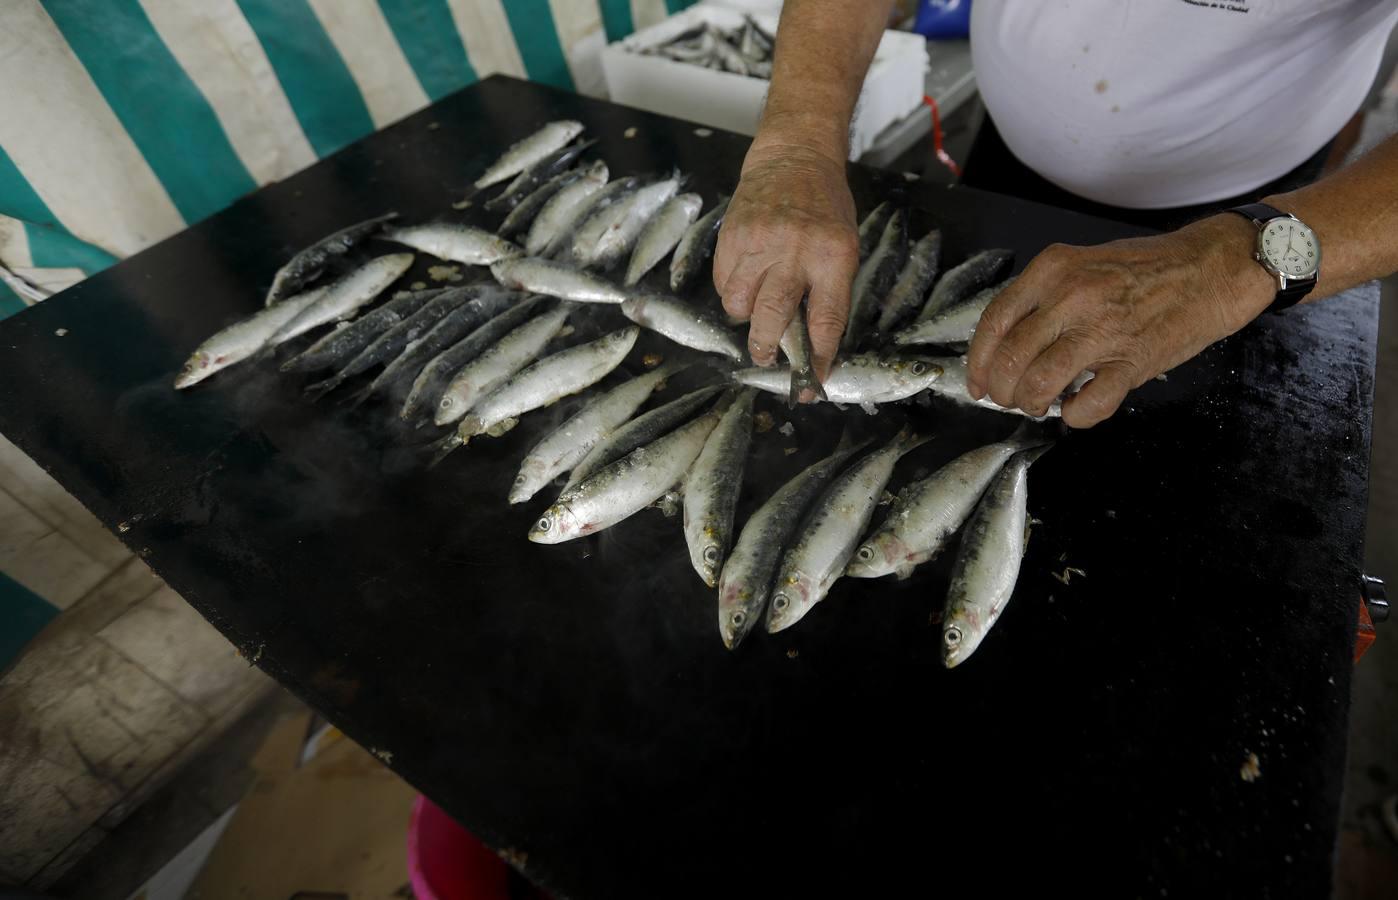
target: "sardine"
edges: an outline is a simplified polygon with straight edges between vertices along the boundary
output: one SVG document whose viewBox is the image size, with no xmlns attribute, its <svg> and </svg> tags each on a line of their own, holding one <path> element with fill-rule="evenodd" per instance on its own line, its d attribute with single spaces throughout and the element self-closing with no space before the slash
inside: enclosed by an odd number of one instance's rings
<svg viewBox="0 0 1398 900">
<path fill-rule="evenodd" d="M 680 292 L 688 287 L 713 253 L 718 235 L 731 198 L 723 197 L 715 207 L 695 221 L 684 233 L 675 250 L 670 269 L 671 291 Z"/>
<path fill-rule="evenodd" d="M 977 253 L 959 265 L 947 271 L 937 282 L 917 318 L 918 322 L 924 321 L 962 302 L 978 292 L 1002 280 L 1013 266 L 1014 256 L 1012 251 L 1005 249 L 992 249 Z"/>
<path fill-rule="evenodd" d="M 434 297 L 442 293 L 445 289 L 402 292 L 382 305 L 325 335 L 304 351 L 283 363 L 279 369 L 283 372 L 302 372 L 325 368 L 351 358 L 370 344 L 380 335 L 414 313 Z"/>
<path fill-rule="evenodd" d="M 927 292 L 939 273 L 942 237 L 940 231 L 933 229 L 911 247 L 908 258 L 891 290 L 884 296 L 875 327 L 876 333 L 887 336 L 901 321 L 919 309 L 927 296 Z"/>
<path fill-rule="evenodd" d="M 276 272 L 265 300 L 265 305 L 269 306 L 295 294 L 307 285 L 321 276 L 326 265 L 332 257 L 345 254 L 362 242 L 376 233 L 388 222 L 398 217 L 396 213 L 390 213 L 343 228 L 298 252 Z"/>
<path fill-rule="evenodd" d="M 784 548 L 799 527 L 805 512 L 817 495 L 846 462 L 868 442 L 853 444 L 843 437 L 831 455 L 807 467 L 783 485 L 749 517 L 722 568 L 718 592 L 718 615 L 720 635 L 727 648 L 734 649 L 752 629 L 762 615 L 776 575 L 776 569 Z"/>
<path fill-rule="evenodd" d="M 572 470 L 566 487 L 570 487 L 643 445 L 650 443 L 689 419 L 706 403 L 725 388 L 720 385 L 698 389 L 643 414 L 618 427 L 611 435 L 598 442 Z"/>
<path fill-rule="evenodd" d="M 598 216 L 624 201 L 640 188 L 643 182 L 639 176 L 628 176 L 612 180 L 574 211 L 574 215 L 560 227 L 550 242 L 538 255 L 550 258 L 562 258 L 568 256 L 578 233 L 587 227 Z"/>
<path fill-rule="evenodd" d="M 717 411 L 711 411 L 615 461 L 563 492 L 556 501 L 535 523 L 527 536 L 533 542 L 551 544 L 567 541 L 608 528 L 652 504 L 680 481 L 702 449 L 707 438 L 721 418 Z"/>
<path fill-rule="evenodd" d="M 531 256 L 541 256 L 547 247 L 561 234 L 571 230 L 572 226 L 590 206 L 592 199 L 606 186 L 609 175 L 607 164 L 599 160 L 587 167 L 581 178 L 565 186 L 546 202 L 531 222 L 525 242 L 526 252 Z"/>
<path fill-rule="evenodd" d="M 625 286 L 634 286 L 648 272 L 671 252 L 697 217 L 704 201 L 699 194 L 687 193 L 671 198 L 650 221 L 637 239 L 624 280 Z"/>
<path fill-rule="evenodd" d="M 589 167 L 579 166 L 560 173 L 547 180 L 519 202 L 503 221 L 496 233 L 504 238 L 510 239 L 527 232 L 535 218 L 551 199 L 557 195 L 561 190 L 587 176 Z"/>
<path fill-rule="evenodd" d="M 685 478 L 683 490 L 683 528 L 693 567 L 708 587 L 715 587 L 731 542 L 734 518 L 753 426 L 753 405 L 756 393 L 752 388 L 741 392 L 723 414 Z"/>
<path fill-rule="evenodd" d="M 560 120 L 548 123 L 532 134 L 511 145 L 475 182 L 475 188 L 480 189 L 498 183 L 521 172 L 565 146 L 584 130 L 584 126 L 578 121 Z"/>
<path fill-rule="evenodd" d="M 915 345 L 919 344 L 950 345 L 970 343 L 982 315 L 990 303 L 1015 279 L 1011 278 L 997 285 L 983 289 L 964 302 L 949 307 L 929 318 L 915 323 L 892 336 L 892 343 L 898 345 Z"/>
<path fill-rule="evenodd" d="M 828 401 L 839 404 L 857 404 L 869 409 L 875 404 L 894 402 L 910 397 L 936 384 L 943 375 L 940 359 L 925 357 L 890 354 L 864 353 L 837 359 L 823 385 Z M 739 383 L 783 396 L 789 396 L 791 375 L 790 366 L 748 368 L 734 373 L 732 377 Z"/>
<path fill-rule="evenodd" d="M 572 259 L 582 266 L 610 270 L 632 251 L 641 232 L 653 216 L 677 193 L 683 179 L 677 172 L 670 177 L 642 187 L 588 219 L 579 229 L 572 244 Z"/>
<path fill-rule="evenodd" d="M 895 498 L 883 523 L 864 538 L 845 571 L 849 577 L 875 578 L 894 573 L 899 579 L 907 578 L 917 566 L 936 557 L 950 538 L 963 524 L 988 486 L 1010 457 L 1027 446 L 1027 442 L 1016 438 L 981 447 L 963 454 L 928 476 L 905 487 Z"/>
<path fill-rule="evenodd" d="M 509 494 L 509 501 L 512 505 L 528 501 L 543 487 L 564 472 L 571 470 L 597 444 L 608 437 L 631 417 L 661 383 L 680 368 L 668 363 L 647 373 L 634 377 L 594 399 L 537 443 L 525 457 Z"/>
<path fill-rule="evenodd" d="M 573 346 L 541 359 L 515 374 L 477 403 L 461 421 L 456 434 L 464 441 L 476 435 L 487 433 L 496 434 L 508 429 L 519 416 L 584 390 L 604 378 L 620 364 L 633 347 L 640 332 L 637 326 L 629 326 L 592 341 Z"/>
<path fill-rule="evenodd" d="M 744 360 L 745 353 L 734 331 L 716 318 L 703 310 L 677 298 L 656 294 L 635 294 L 621 303 L 621 311 L 627 318 L 684 346 L 704 352 L 723 355 L 735 360 Z"/>
<path fill-rule="evenodd" d="M 313 400 L 318 399 L 353 377 L 396 358 L 410 343 L 426 333 L 451 312 L 466 303 L 470 296 L 466 288 L 458 288 L 443 291 L 406 319 L 387 330 L 347 362 L 331 377 L 306 388 L 304 393 Z"/>
<path fill-rule="evenodd" d="M 458 421 L 470 411 L 478 401 L 514 374 L 534 361 L 563 326 L 570 312 L 566 307 L 559 307 L 540 315 L 511 331 L 499 341 L 461 369 L 451 380 L 437 404 L 434 421 L 439 426 Z"/>
<path fill-rule="evenodd" d="M 873 252 L 882 238 L 884 231 L 895 210 L 894 205 L 889 201 L 882 201 L 864 219 L 858 228 L 859 250 L 859 258 L 862 264 Z"/>
<path fill-rule="evenodd" d="M 470 265 L 486 266 L 501 260 L 523 255 L 523 249 L 492 233 L 473 226 L 449 223 L 435 223 L 390 229 L 383 234 L 385 239 L 408 246 L 444 260 Z"/>
<path fill-rule="evenodd" d="M 1031 464 L 1050 447 L 1043 446 L 1015 454 L 996 476 L 977 505 L 967 524 L 952 571 L 942 629 L 942 651 L 944 666 L 951 668 L 966 660 L 978 647 L 1011 599 L 1026 548 L 1028 524 L 1027 502 L 1028 494 L 1027 473 Z"/>
<path fill-rule="evenodd" d="M 405 397 L 410 382 L 434 357 L 480 327 L 485 322 L 521 300 L 523 295 L 491 285 L 473 285 L 466 289 L 468 299 L 450 312 L 427 331 L 404 346 L 377 377 L 351 400 L 356 405 L 377 394 L 386 394 L 393 404 Z"/>
<path fill-rule="evenodd" d="M 498 195 L 482 204 L 485 210 L 515 209 L 523 200 L 537 188 L 573 165 L 579 157 L 597 142 L 593 139 L 566 146 L 545 157 L 518 174 Z"/>
<path fill-rule="evenodd" d="M 987 395 L 978 400 L 971 400 L 967 384 L 966 357 L 932 357 L 933 362 L 942 368 L 945 374 L 930 387 L 933 393 L 964 405 L 975 406 L 1000 412 L 1024 416 L 1039 421 L 1048 418 L 1061 417 L 1061 398 L 1051 403 L 1044 417 L 1034 417 L 1017 408 L 1005 408 L 996 403 Z M 1065 396 L 1076 392 L 1091 376 L 1092 372 L 1086 372 L 1065 391 Z"/>
<path fill-rule="evenodd" d="M 804 301 L 797 309 L 795 314 L 780 339 L 779 346 L 788 359 L 790 375 L 790 383 L 788 395 L 788 405 L 793 408 L 798 404 L 803 393 L 810 390 L 815 401 L 828 399 L 826 392 L 815 373 L 813 351 L 807 324 L 807 306 Z"/>
<path fill-rule="evenodd" d="M 306 306 L 269 339 L 268 344 L 275 345 L 296 337 L 324 324 L 350 318 L 362 307 L 374 299 L 412 265 L 413 253 L 399 253 L 377 257 L 326 286 L 313 303 Z"/>
<path fill-rule="evenodd" d="M 476 328 L 447 348 L 426 364 L 411 386 L 400 412 L 400 418 L 408 422 L 422 413 L 431 421 L 440 397 L 451 380 L 463 367 L 499 341 L 508 333 L 523 324 L 539 312 L 542 304 L 555 302 L 549 298 L 535 295 L 510 306 Z"/>
<path fill-rule="evenodd" d="M 558 297 L 577 302 L 620 304 L 627 299 L 627 293 L 603 278 L 554 261 L 530 257 L 501 261 L 491 267 L 491 272 L 499 283 L 505 287 Z"/>
<path fill-rule="evenodd" d="M 726 40 L 719 40 L 714 43 L 718 61 L 726 71 L 746 77 L 750 74 L 749 66 L 744 56 Z"/>
<path fill-rule="evenodd" d="M 851 288 L 851 305 L 845 331 L 840 346 L 844 351 L 851 351 L 859 345 L 866 330 L 878 311 L 880 301 L 889 292 L 907 257 L 907 216 L 900 208 L 890 217 L 876 249 L 860 266 Z"/>
<path fill-rule="evenodd" d="M 191 387 L 214 373 L 256 354 L 273 335 L 321 298 L 328 288 L 322 287 L 313 289 L 261 309 L 255 314 L 219 331 L 199 345 L 188 359 L 173 384 L 177 390 Z"/>
<path fill-rule="evenodd" d="M 870 521 L 898 460 L 909 452 L 930 440 L 930 436 L 919 437 L 905 427 L 888 445 L 867 455 L 837 477 L 813 507 L 796 538 L 789 547 L 777 572 L 766 627 L 771 634 L 792 627 L 823 599 L 844 571 Z"/>
</svg>

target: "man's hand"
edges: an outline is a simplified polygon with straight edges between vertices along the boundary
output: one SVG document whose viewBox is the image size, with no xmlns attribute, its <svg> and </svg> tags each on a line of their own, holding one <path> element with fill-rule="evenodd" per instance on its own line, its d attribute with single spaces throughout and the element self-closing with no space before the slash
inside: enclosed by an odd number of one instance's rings
<svg viewBox="0 0 1398 900">
<path fill-rule="evenodd" d="M 1224 213 L 1161 236 L 1123 240 L 1093 247 L 1051 246 L 1033 260 L 1020 277 L 997 297 L 982 315 L 968 354 L 968 386 L 973 399 L 988 395 L 997 403 L 1039 416 L 1085 370 L 1096 374 L 1078 394 L 1062 403 L 1064 423 L 1077 428 L 1090 427 L 1114 414 L 1130 390 L 1198 354 L 1206 347 L 1243 327 L 1265 309 L 1275 297 L 1276 283 L 1251 257 L 1257 230 L 1242 217 Z"/>
<path fill-rule="evenodd" d="M 778 343 L 804 295 L 807 299 L 808 322 L 816 374 L 823 382 L 834 358 L 848 316 L 850 288 L 859 261 L 854 205 L 846 178 L 844 160 L 797 143 L 776 140 L 754 145 L 745 161 L 740 183 L 734 194 L 719 235 L 713 268 L 714 281 L 727 312 L 739 320 L 750 320 L 748 348 L 754 363 L 764 366 L 775 363 Z"/>
</svg>

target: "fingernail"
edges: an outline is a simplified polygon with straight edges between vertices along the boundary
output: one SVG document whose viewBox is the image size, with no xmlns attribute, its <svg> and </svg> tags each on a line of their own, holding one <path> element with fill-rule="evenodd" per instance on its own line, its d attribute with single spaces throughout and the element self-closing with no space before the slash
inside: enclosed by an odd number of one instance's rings
<svg viewBox="0 0 1398 900">
<path fill-rule="evenodd" d="M 983 396 L 984 391 L 980 383 L 974 380 L 969 380 L 967 387 L 968 393 L 972 399 L 979 400 Z"/>
</svg>

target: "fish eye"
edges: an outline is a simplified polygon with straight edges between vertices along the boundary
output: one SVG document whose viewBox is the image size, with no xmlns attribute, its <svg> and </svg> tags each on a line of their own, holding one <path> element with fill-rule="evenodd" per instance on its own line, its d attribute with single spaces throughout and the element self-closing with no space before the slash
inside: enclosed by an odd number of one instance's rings
<svg viewBox="0 0 1398 900">
<path fill-rule="evenodd" d="M 910 368 L 913 375 L 918 376 L 926 373 L 928 369 L 927 364 L 920 361 L 915 361 Z"/>
<path fill-rule="evenodd" d="M 944 633 L 944 642 L 947 647 L 957 647 L 961 641 L 963 636 L 961 630 L 955 626 L 949 626 Z"/>
<path fill-rule="evenodd" d="M 719 549 L 716 545 L 707 545 L 703 551 L 702 556 L 704 562 L 712 566 L 718 563 L 720 554 Z"/>
<path fill-rule="evenodd" d="M 858 559 L 866 562 L 872 560 L 874 554 L 872 548 L 868 545 L 862 545 L 857 552 Z"/>
<path fill-rule="evenodd" d="M 740 611 L 736 611 L 731 614 L 730 621 L 733 628 L 741 628 L 744 624 L 746 620 L 746 616 L 744 612 Z"/>
<path fill-rule="evenodd" d="M 545 532 L 550 530 L 552 524 L 550 516 L 543 516 L 536 524 L 536 528 L 540 531 Z"/>
<path fill-rule="evenodd" d="M 451 397 L 444 397 L 439 404 L 442 409 L 448 409 L 452 406 L 454 401 Z"/>
<path fill-rule="evenodd" d="M 783 611 L 787 608 L 790 602 L 789 598 L 783 593 L 777 594 L 773 600 L 773 605 L 776 610 Z"/>
<path fill-rule="evenodd" d="M 517 476 L 513 483 L 517 486 L 523 486 L 526 481 L 526 477 L 522 474 Z"/>
</svg>

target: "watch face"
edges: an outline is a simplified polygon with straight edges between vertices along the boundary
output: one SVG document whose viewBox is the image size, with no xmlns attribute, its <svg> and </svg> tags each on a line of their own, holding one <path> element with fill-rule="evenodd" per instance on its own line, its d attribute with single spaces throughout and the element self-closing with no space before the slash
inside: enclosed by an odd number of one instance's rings
<svg viewBox="0 0 1398 900">
<path fill-rule="evenodd" d="M 1262 230 L 1259 239 L 1259 249 L 1264 262 L 1275 270 L 1291 279 L 1304 279 L 1312 277 L 1317 273 L 1320 260 L 1320 250 L 1319 243 L 1313 231 L 1301 222 L 1288 218 L 1278 218 L 1267 223 Z"/>
</svg>

